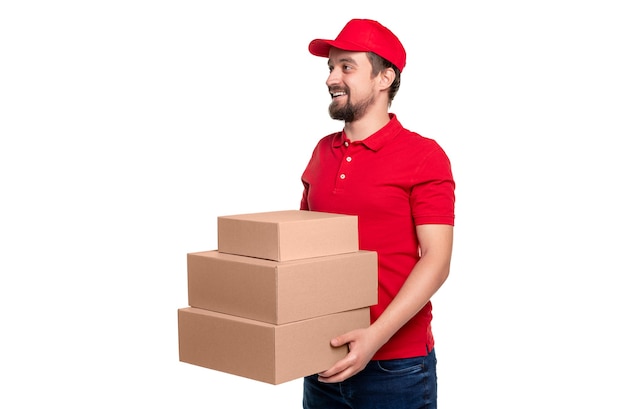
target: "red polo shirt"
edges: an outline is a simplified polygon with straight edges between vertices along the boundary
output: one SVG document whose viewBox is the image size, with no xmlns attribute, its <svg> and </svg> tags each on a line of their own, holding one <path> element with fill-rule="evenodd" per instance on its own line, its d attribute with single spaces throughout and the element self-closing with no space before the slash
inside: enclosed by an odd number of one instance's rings
<svg viewBox="0 0 626 409">
<path fill-rule="evenodd" d="M 349 142 L 344 132 L 330 134 L 319 141 L 302 176 L 304 188 L 300 209 L 354 215 L 358 215 L 359 241 L 360 249 L 377 251 L 379 267 L 379 303 L 371 308 L 371 321 L 375 321 L 396 295 L 419 258 L 415 226 L 422 224 L 454 224 L 454 182 L 448 157 L 436 142 L 404 128 L 394 114 L 390 114 L 390 122 L 377 132 L 362 141 Z M 393 359 L 426 355 L 435 345 L 431 329 L 432 307 L 430 301 L 374 355 L 374 359 Z"/>
</svg>

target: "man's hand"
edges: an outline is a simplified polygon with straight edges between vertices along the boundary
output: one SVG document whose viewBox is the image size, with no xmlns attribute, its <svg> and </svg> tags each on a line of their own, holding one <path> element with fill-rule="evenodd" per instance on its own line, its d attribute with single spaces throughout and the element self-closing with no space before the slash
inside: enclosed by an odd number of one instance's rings
<svg viewBox="0 0 626 409">
<path fill-rule="evenodd" d="M 354 375 L 364 369 L 375 353 L 382 345 L 375 337 L 370 328 L 354 330 L 335 338 L 331 340 L 331 346 L 336 347 L 344 345 L 348 345 L 349 351 L 347 355 L 326 371 L 318 374 L 318 379 L 320 382 L 331 383 L 340 382 Z"/>
</svg>

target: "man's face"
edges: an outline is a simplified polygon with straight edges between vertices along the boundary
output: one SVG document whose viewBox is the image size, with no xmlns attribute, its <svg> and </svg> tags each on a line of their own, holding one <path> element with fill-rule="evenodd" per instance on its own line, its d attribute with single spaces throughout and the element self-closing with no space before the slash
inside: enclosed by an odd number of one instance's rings
<svg viewBox="0 0 626 409">
<path fill-rule="evenodd" d="M 329 113 L 331 118 L 348 122 L 353 122 L 362 118 L 366 113 L 368 109 L 374 102 L 376 96 L 374 84 L 374 79 L 371 75 L 372 69 L 371 64 L 365 52 L 350 52 L 331 48 L 328 63 L 330 72 L 326 84 L 331 95 L 332 101 L 329 107 Z"/>
</svg>

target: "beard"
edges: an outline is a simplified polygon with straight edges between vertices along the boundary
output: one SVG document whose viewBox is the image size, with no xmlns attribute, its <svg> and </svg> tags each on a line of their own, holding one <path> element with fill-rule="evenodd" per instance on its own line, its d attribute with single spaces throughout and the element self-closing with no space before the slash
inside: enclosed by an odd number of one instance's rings
<svg viewBox="0 0 626 409">
<path fill-rule="evenodd" d="M 372 105 L 374 101 L 374 97 L 372 96 L 368 99 L 352 104 L 349 93 L 347 101 L 342 107 L 334 101 L 329 105 L 328 111 L 331 118 L 337 120 L 341 120 L 347 123 L 353 122 L 362 118 L 365 114 L 370 105 Z"/>
</svg>

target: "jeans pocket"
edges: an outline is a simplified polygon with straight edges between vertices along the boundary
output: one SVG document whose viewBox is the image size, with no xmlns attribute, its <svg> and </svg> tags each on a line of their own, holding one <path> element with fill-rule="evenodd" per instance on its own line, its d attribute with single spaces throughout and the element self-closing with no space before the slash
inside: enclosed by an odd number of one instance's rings
<svg viewBox="0 0 626 409">
<path fill-rule="evenodd" d="M 392 374 L 401 374 L 416 373 L 422 371 L 424 368 L 424 357 L 417 357 L 413 358 L 396 359 L 388 360 L 382 360 L 376 361 L 377 363 L 378 369 L 384 372 Z"/>
</svg>

